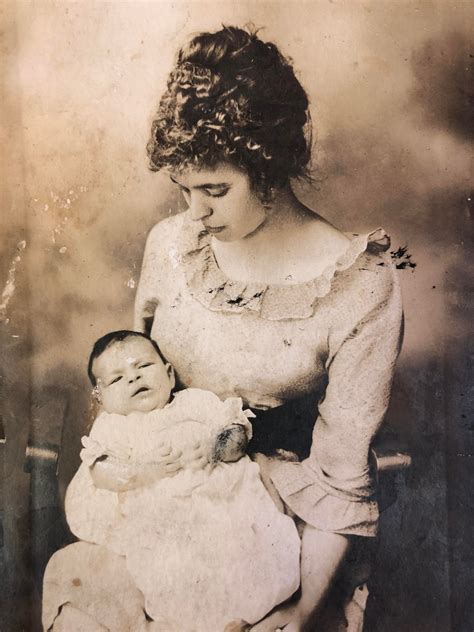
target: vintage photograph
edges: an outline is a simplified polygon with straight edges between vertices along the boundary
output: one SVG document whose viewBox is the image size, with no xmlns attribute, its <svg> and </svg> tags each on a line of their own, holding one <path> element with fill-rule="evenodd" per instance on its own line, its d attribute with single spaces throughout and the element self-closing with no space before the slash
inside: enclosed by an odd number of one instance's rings
<svg viewBox="0 0 474 632">
<path fill-rule="evenodd" d="M 0 5 L 2 79 L 0 309 L 0 631 L 5 632 L 468 632 L 474 631 L 473 487 L 473 279 L 474 3 L 449 0 L 176 1 L 4 0 Z"/>
</svg>

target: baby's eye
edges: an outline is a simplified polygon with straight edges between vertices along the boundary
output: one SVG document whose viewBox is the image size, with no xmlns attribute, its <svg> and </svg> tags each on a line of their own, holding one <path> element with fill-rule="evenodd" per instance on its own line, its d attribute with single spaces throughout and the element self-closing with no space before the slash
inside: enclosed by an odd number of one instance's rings
<svg viewBox="0 0 474 632">
<path fill-rule="evenodd" d="M 122 379 L 122 375 L 118 376 L 112 380 L 109 384 L 110 385 L 114 384 L 115 383 L 116 383 Z"/>
<path fill-rule="evenodd" d="M 139 368 L 145 368 L 153 365 L 155 363 L 149 362 L 147 363 L 145 363 L 139 366 Z"/>
</svg>

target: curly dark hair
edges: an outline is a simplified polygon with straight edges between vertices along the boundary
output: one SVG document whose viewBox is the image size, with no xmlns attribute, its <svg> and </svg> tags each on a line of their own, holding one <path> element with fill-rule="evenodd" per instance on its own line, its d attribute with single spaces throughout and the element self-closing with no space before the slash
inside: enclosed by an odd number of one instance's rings
<svg viewBox="0 0 474 632">
<path fill-rule="evenodd" d="M 147 147 L 151 169 L 155 171 L 165 168 L 179 171 L 190 166 L 212 167 L 221 162 L 228 162 L 246 171 L 257 194 L 264 200 L 268 198 L 272 188 L 284 186 L 291 178 L 306 177 L 311 150 L 311 130 L 307 94 L 296 77 L 289 60 L 284 58 L 274 44 L 260 40 L 254 27 L 247 30 L 234 27 L 225 27 L 214 33 L 203 33 L 195 37 L 179 51 L 176 65 L 169 76 L 166 91 L 162 97 L 152 128 L 151 138 Z"/>
</svg>

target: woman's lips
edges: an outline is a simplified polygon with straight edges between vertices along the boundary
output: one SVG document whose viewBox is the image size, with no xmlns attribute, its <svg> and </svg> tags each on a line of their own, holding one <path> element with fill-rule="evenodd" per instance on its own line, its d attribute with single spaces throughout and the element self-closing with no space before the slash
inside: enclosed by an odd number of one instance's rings
<svg viewBox="0 0 474 632">
<path fill-rule="evenodd" d="M 213 227 L 209 226 L 205 226 L 205 230 L 209 233 L 214 234 L 219 233 L 225 229 L 225 226 Z"/>
</svg>

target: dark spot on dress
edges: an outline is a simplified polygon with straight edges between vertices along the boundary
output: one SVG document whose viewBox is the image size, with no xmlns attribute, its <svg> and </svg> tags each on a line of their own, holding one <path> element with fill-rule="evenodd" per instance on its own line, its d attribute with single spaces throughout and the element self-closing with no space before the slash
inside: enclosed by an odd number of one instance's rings
<svg viewBox="0 0 474 632">
<path fill-rule="evenodd" d="M 409 268 L 414 269 L 418 265 L 412 261 L 411 262 L 412 255 L 407 252 L 408 249 L 407 246 L 402 246 L 395 251 L 391 251 L 392 260 L 396 261 L 395 266 L 398 269 L 405 269 Z"/>
<path fill-rule="evenodd" d="M 82 584 L 81 580 L 79 578 L 75 578 L 72 580 L 72 584 L 77 587 L 81 586 Z"/>
<path fill-rule="evenodd" d="M 244 300 L 245 299 L 241 296 L 239 296 L 235 299 L 228 299 L 227 302 L 230 305 L 241 305 Z"/>
</svg>

